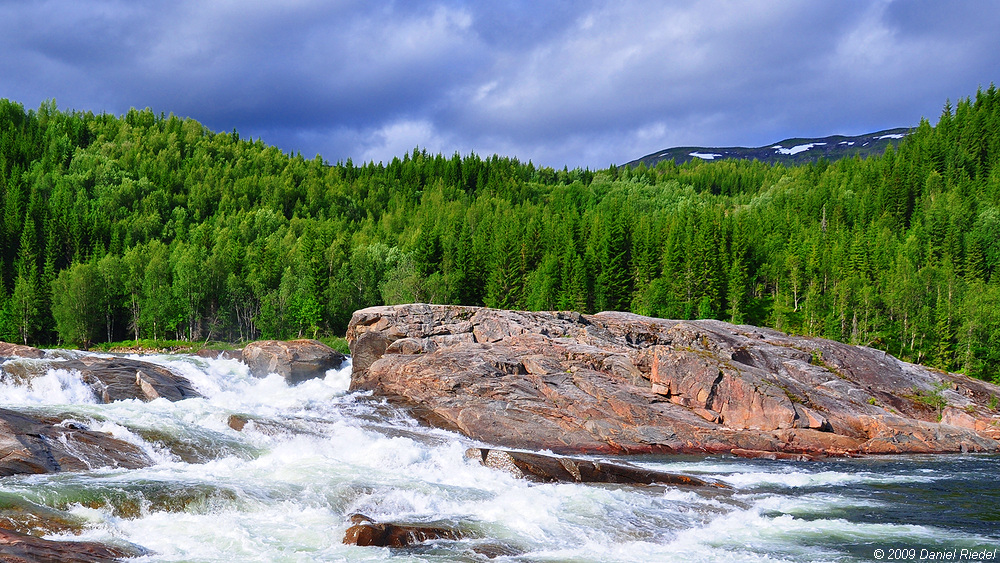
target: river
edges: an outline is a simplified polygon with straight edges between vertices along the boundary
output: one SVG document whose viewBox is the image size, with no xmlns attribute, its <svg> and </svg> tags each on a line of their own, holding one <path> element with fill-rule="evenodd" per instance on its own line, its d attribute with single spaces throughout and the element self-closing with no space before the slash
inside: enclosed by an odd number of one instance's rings
<svg viewBox="0 0 1000 563">
<path fill-rule="evenodd" d="M 864 561 L 975 560 L 961 555 L 1000 553 L 1000 456 L 915 456 L 833 460 L 809 463 L 738 459 L 730 456 L 638 457 L 630 461 L 663 470 L 718 480 L 732 487 L 728 489 L 530 483 L 464 459 L 464 451 L 475 443 L 456 434 L 421 427 L 406 414 L 364 394 L 348 393 L 350 366 L 290 388 L 280 377 L 253 378 L 241 362 L 179 355 L 141 356 L 187 377 L 205 398 L 145 403 L 133 400 L 99 405 L 76 373 L 56 369 L 24 386 L 0 382 L 0 407 L 63 414 L 140 446 L 157 462 L 149 468 L 134 470 L 96 468 L 87 472 L 0 478 L 0 505 L 26 502 L 35 509 L 73 523 L 76 530 L 45 535 L 48 539 L 95 540 L 117 545 L 136 544 L 150 550 L 142 562 L 488 561 L 487 552 L 498 561 L 540 562 L 693 561 Z M 444 525 L 460 529 L 465 537 L 399 550 L 343 545 L 342 540 L 352 513 L 362 513 L 380 521 Z M 249 423 L 239 432 L 227 424 L 233 414 Z"/>
</svg>

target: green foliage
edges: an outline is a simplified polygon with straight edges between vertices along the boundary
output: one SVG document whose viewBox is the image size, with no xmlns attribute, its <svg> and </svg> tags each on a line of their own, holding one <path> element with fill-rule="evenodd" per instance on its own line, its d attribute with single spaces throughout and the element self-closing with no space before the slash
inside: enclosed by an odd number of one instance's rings
<svg viewBox="0 0 1000 563">
<path fill-rule="evenodd" d="M 66 342 L 88 348 L 99 332 L 104 316 L 106 294 L 106 282 L 97 266 L 89 263 L 79 263 L 61 271 L 52 284 L 52 312 L 60 338 Z"/>
<path fill-rule="evenodd" d="M 811 352 L 810 363 L 814 365 L 825 365 L 823 358 L 822 350 L 816 349 Z"/>
<path fill-rule="evenodd" d="M 416 149 L 386 164 L 312 161 L 227 133 L 213 133 L 194 121 L 135 109 L 120 117 L 60 111 L 49 101 L 35 112 L 0 99 L 0 338 L 25 342 L 94 344 L 128 339 L 225 340 L 341 335 L 354 310 L 373 305 L 426 302 L 591 312 L 609 308 L 671 318 L 715 318 L 876 347 L 904 359 L 1000 380 L 1000 120 L 1000 97 L 992 87 L 945 109 L 936 126 L 924 120 L 897 148 L 875 157 L 788 167 L 741 161 L 670 163 L 593 171 L 539 168 L 512 158 L 432 155 Z"/>
<path fill-rule="evenodd" d="M 206 342 L 168 339 L 168 340 L 141 339 L 139 340 L 128 340 L 113 342 L 103 342 L 94 344 L 91 349 L 96 351 L 107 352 L 122 352 L 179 353 L 196 353 L 202 350 L 224 351 L 237 349 L 233 344 L 218 342 Z"/>
<path fill-rule="evenodd" d="M 945 381 L 934 385 L 930 391 L 921 391 L 914 387 L 913 393 L 910 397 L 915 403 L 938 411 L 939 415 L 944 408 L 948 404 L 947 399 L 940 393 L 949 386 Z"/>
<path fill-rule="evenodd" d="M 318 339 L 322 342 L 333 349 L 346 355 L 350 354 L 349 347 L 346 338 L 331 336 Z"/>
</svg>

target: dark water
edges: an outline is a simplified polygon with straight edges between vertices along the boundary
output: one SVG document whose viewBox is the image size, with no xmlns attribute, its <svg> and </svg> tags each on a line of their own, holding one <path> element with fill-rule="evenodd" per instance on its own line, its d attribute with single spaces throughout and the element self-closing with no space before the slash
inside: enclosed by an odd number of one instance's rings
<svg viewBox="0 0 1000 563">
<path fill-rule="evenodd" d="M 714 457 L 643 457 L 631 461 L 669 471 L 712 478 L 731 486 L 730 490 L 528 483 L 465 460 L 464 449 L 476 444 L 454 434 L 420 428 L 404 414 L 363 395 L 346 393 L 350 368 L 290 388 L 280 378 L 254 379 L 239 362 L 163 355 L 153 359 L 187 376 L 205 397 L 176 403 L 124 401 L 108 405 L 95 404 L 76 373 L 55 370 L 27 385 L 0 381 L 0 406 L 66 414 L 143 447 L 157 463 L 143 470 L 96 469 L 85 473 L 0 478 L 0 506 L 21 505 L 47 517 L 71 522 L 74 530 L 49 532 L 48 537 L 139 544 L 152 552 L 138 561 L 160 562 L 287 561 L 516 561 L 520 562 L 691 561 L 971 561 L 969 553 L 1000 550 L 1000 456 L 914 456 L 801 463 Z M 461 530 L 466 537 L 398 551 L 343 545 L 342 538 L 354 511 L 380 520 L 408 523 L 438 522 Z M 235 431 L 225 423 L 231 413 L 266 422 Z"/>
<path fill-rule="evenodd" d="M 786 528 L 769 538 L 766 530 L 746 541 L 747 549 L 779 558 L 812 557 L 816 560 L 859 561 L 958 561 L 981 560 L 976 553 L 1000 560 L 1000 469 L 1000 455 L 963 455 L 959 456 L 900 456 L 799 463 L 773 461 L 701 460 L 691 465 L 691 470 L 707 464 L 711 474 L 738 487 L 734 497 L 745 501 L 761 527 Z M 678 466 L 662 459 L 669 466 Z"/>
</svg>

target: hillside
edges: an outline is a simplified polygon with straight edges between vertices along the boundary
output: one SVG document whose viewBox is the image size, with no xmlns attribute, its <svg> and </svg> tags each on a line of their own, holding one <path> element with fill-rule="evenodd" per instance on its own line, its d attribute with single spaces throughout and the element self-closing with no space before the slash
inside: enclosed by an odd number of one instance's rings
<svg viewBox="0 0 1000 563">
<path fill-rule="evenodd" d="M 856 136 L 847 136 L 837 135 L 818 138 L 797 138 L 787 139 L 761 147 L 752 148 L 744 147 L 676 147 L 656 152 L 629 162 L 625 166 L 636 166 L 641 163 L 651 167 L 662 161 L 672 161 L 678 165 L 697 159 L 712 161 L 731 159 L 756 160 L 769 164 L 797 165 L 810 163 L 823 159 L 830 161 L 856 156 L 863 158 L 880 155 L 889 146 L 897 147 L 899 143 L 912 129 L 906 128 L 897 128 Z"/>
<path fill-rule="evenodd" d="M 874 156 L 787 166 L 733 159 L 596 170 L 552 170 L 500 156 L 433 155 L 417 150 L 384 164 L 307 160 L 234 133 L 214 133 L 193 120 L 135 109 L 122 116 L 60 111 L 52 103 L 30 111 L 0 99 L 0 341 L 88 346 L 127 339 L 237 340 L 343 334 L 354 311 L 376 305 L 423 302 L 524 310 L 623 311 L 669 319 L 717 319 L 878 348 L 906 360 L 989 379 L 1000 377 L 1000 109 L 1000 96 L 993 87 L 945 108 L 934 127 L 926 119 L 894 148 Z"/>
</svg>

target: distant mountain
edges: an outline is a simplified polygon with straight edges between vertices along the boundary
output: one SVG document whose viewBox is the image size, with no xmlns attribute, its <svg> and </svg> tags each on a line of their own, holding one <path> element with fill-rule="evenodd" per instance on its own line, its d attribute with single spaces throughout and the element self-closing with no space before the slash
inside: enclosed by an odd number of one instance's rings
<svg viewBox="0 0 1000 563">
<path fill-rule="evenodd" d="M 890 145 L 895 146 L 907 135 L 911 132 L 911 128 L 897 128 L 856 136 L 847 136 L 837 135 L 820 138 L 793 138 L 756 148 L 739 147 L 719 148 L 697 147 L 677 147 L 656 152 L 627 163 L 626 166 L 636 166 L 643 162 L 650 167 L 664 160 L 672 160 L 679 165 L 694 159 L 710 160 L 737 159 L 756 160 L 772 164 L 802 164 L 816 161 L 822 158 L 832 161 L 857 155 L 863 158 L 873 154 L 881 154 Z"/>
</svg>

